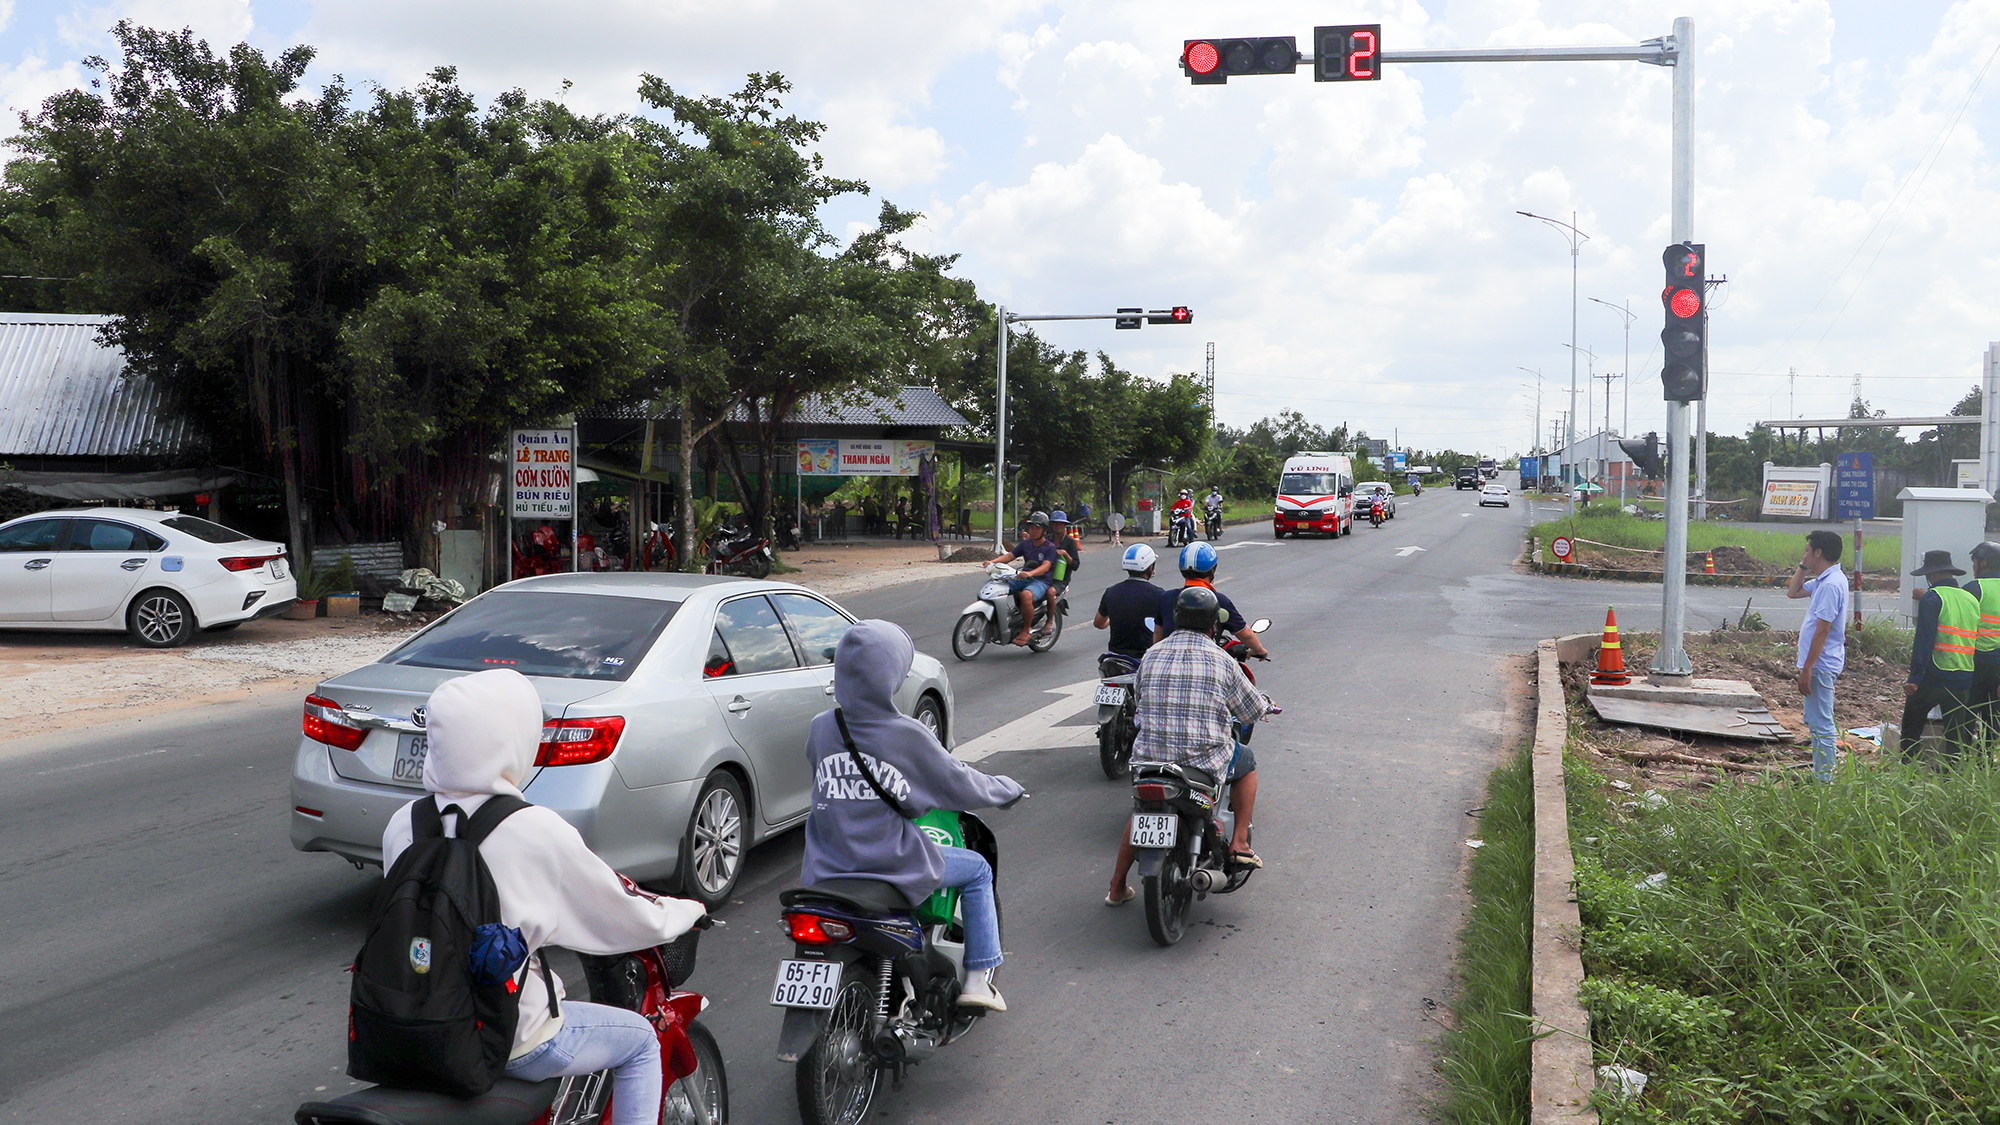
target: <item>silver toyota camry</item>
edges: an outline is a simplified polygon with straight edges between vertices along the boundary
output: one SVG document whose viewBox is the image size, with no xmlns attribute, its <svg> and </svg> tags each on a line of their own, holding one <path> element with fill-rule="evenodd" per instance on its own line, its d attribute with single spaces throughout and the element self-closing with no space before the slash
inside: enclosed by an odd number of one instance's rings
<svg viewBox="0 0 2000 1125">
<path fill-rule="evenodd" d="M 511 582 L 473 599 L 371 664 L 323 682 L 306 700 L 291 789 L 293 847 L 379 865 L 381 833 L 391 813 L 419 793 L 426 745 L 423 704 L 439 683 L 489 668 L 513 668 L 532 679 L 543 703 L 546 726 L 524 796 L 563 815 L 611 866 L 641 881 L 667 885 L 713 906 L 733 891 L 745 848 L 803 822 L 811 800 L 811 775 L 803 748 L 809 719 L 833 705 L 833 649 L 854 618 L 807 588 L 779 582 L 680 574 L 614 573 L 541 576 Z M 953 696 L 940 662 L 919 652 L 896 702 L 950 745 Z"/>
</svg>

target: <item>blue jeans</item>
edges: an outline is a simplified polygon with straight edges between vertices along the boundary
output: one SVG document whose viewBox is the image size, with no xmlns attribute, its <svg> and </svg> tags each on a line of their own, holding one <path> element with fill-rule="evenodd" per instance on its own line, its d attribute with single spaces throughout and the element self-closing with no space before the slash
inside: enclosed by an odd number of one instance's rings
<svg viewBox="0 0 2000 1125">
<path fill-rule="evenodd" d="M 639 1013 L 618 1007 L 566 1000 L 561 1003 L 562 1025 L 554 1037 L 506 1065 L 507 1076 L 536 1083 L 560 1075 L 583 1075 L 609 1069 L 614 1070 L 611 1125 L 657 1125 L 663 1097 L 663 1065 L 656 1029 Z"/>
<path fill-rule="evenodd" d="M 1010 593 L 1017 594 L 1024 590 L 1030 591 L 1033 600 L 1038 602 L 1046 600 L 1048 589 L 1048 584 L 1043 578 L 1017 578 L 1009 580 L 1009 587 Z"/>
<path fill-rule="evenodd" d="M 956 847 L 941 847 L 945 862 L 944 884 L 960 890 L 960 907 L 965 937 L 965 967 L 970 971 L 992 969 L 1003 963 L 992 871 L 985 858 L 972 850 Z"/>
<path fill-rule="evenodd" d="M 1838 674 L 1819 664 L 1813 670 L 1810 682 L 1812 689 L 1803 699 L 1804 718 L 1811 737 L 1814 778 L 1822 782 L 1830 782 L 1833 777 L 1837 744 L 1837 730 L 1834 719 L 1834 685 Z"/>
</svg>

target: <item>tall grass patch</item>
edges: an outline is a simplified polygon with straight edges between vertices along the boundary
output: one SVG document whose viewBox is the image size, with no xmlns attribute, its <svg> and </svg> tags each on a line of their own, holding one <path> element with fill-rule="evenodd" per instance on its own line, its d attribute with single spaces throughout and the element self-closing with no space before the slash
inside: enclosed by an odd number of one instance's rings
<svg viewBox="0 0 2000 1125">
<path fill-rule="evenodd" d="M 1528 1120 L 1530 978 L 1534 851 L 1534 797 L 1530 754 L 1524 749 L 1491 776 L 1479 831 L 1483 846 L 1472 854 L 1469 879 L 1472 904 L 1460 944 L 1461 991 L 1456 1001 L 1452 1028 L 1444 1037 L 1440 1067 L 1448 1088 L 1445 1113 L 1456 1125 L 1516 1125 Z"/>
<path fill-rule="evenodd" d="M 1586 986 L 1597 1059 L 1643 1072 L 1651 1079 L 1638 1097 L 1598 1096 L 1605 1125 L 1636 1123 L 1846 1122 L 1987 1125 L 2000 1120 L 2000 775 L 1982 763 L 1943 774 L 1896 763 L 1842 769 L 1832 786 L 1797 779 L 1726 782 L 1709 791 L 1676 795 L 1656 810 L 1607 791 L 1586 765 L 1571 761 L 1570 796 Z"/>
<path fill-rule="evenodd" d="M 1665 521 L 1620 513 L 1612 504 L 1579 509 L 1574 519 L 1567 516 L 1538 523 L 1533 533 L 1545 543 L 1557 536 L 1570 536 L 1626 548 L 1659 551 L 1664 547 Z M 1759 528 L 1736 522 L 1708 523 L 1691 521 L 1688 528 L 1690 553 L 1725 546 L 1740 546 L 1761 562 L 1788 567 L 1798 563 L 1805 543 L 1805 529 Z M 1870 535 L 1864 540 L 1865 558 L 1869 571 L 1892 570 L 1897 568 L 1901 550 L 1900 535 Z M 1847 546 L 1839 563 L 1846 569 L 1852 570 L 1852 538 L 1843 536 Z"/>
</svg>

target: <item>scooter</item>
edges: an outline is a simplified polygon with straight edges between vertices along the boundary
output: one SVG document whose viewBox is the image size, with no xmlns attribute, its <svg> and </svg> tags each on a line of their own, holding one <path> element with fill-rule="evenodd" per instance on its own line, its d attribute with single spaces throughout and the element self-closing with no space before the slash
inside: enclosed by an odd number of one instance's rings
<svg viewBox="0 0 2000 1125">
<path fill-rule="evenodd" d="M 1136 732 L 1137 661 L 1123 654 L 1108 651 L 1098 658 L 1100 681 L 1095 697 L 1098 721 L 1097 732 L 1101 768 L 1108 780 L 1123 780 L 1127 775 Z"/>
<path fill-rule="evenodd" d="M 785 1010 L 777 1057 L 796 1064 L 795 1089 L 804 1125 L 857 1125 L 866 1120 L 884 1076 L 900 1090 L 906 1069 L 967 1034 L 986 1009 L 956 1005 L 966 979 L 963 927 L 955 890 L 945 887 L 914 908 L 892 884 L 862 878 L 840 878 L 781 892 L 782 922 L 795 946 L 793 958 L 781 961 L 771 1003 Z M 986 857 L 998 880 L 997 842 L 985 824 L 974 814 L 934 810 L 914 822 L 939 843 L 965 847 Z"/>
<path fill-rule="evenodd" d="M 700 931 L 722 922 L 708 916 L 674 942 L 632 953 L 608 957 L 580 956 L 593 1002 L 635 1009 L 656 1027 L 665 1077 L 660 1114 L 662 1125 L 722 1125 L 728 1117 L 727 1077 L 721 1052 L 711 1033 L 697 1021 L 709 1002 L 703 995 L 678 989 L 694 972 Z M 595 1125 L 609 1121 L 612 1072 L 608 1071 L 529 1082 L 503 1077 L 486 1094 L 464 1100 L 437 1093 L 375 1086 L 327 1102 L 308 1102 L 297 1107 L 294 1125 Z"/>
<path fill-rule="evenodd" d="M 1019 569 L 1007 563 L 992 563 L 987 568 L 988 580 L 982 585 L 977 599 L 965 608 L 953 630 L 951 643 L 954 655 L 963 662 L 975 659 L 988 644 L 1008 644 L 1021 631 L 1021 613 L 1018 599 L 1007 584 L 1019 574 Z M 1028 650 L 1038 654 L 1054 648 L 1062 630 L 1062 622 L 1068 608 L 1066 597 L 1045 597 L 1035 601 Z"/>
<path fill-rule="evenodd" d="M 1372 527 L 1379 528 L 1384 524 L 1386 505 L 1378 499 L 1370 503 L 1369 518 Z"/>
<path fill-rule="evenodd" d="M 771 573 L 774 558 L 769 540 L 756 536 L 748 527 L 735 527 L 725 524 L 717 529 L 705 546 L 705 552 L 709 558 L 707 573 L 740 575 L 762 580 Z"/>
<path fill-rule="evenodd" d="M 1223 534 L 1222 513 L 1220 507 L 1206 507 L 1204 513 L 1204 521 L 1206 536 L 1211 541 L 1219 540 Z"/>
</svg>

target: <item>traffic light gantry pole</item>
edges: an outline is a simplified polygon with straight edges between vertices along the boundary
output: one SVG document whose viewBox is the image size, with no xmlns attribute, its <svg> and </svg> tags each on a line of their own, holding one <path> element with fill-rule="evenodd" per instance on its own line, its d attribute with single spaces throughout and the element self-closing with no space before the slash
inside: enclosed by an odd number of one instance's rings
<svg viewBox="0 0 2000 1125">
<path fill-rule="evenodd" d="M 1020 314 L 1008 312 L 1005 306 L 997 306 L 996 442 L 995 479 L 995 536 L 996 554 L 1007 551 L 1007 525 L 1004 521 L 1007 429 L 1007 361 L 1009 346 L 1008 326 L 1016 322 L 1047 321 L 1114 320 L 1118 329 L 1139 329 L 1144 324 L 1187 324 L 1192 322 L 1191 307 L 1185 306 L 1150 310 L 1122 308 L 1113 313 L 1058 314 Z M 1112 502 L 1107 494 L 1106 505 Z"/>
<path fill-rule="evenodd" d="M 1192 84 L 1224 84 L 1231 76 L 1294 73 L 1299 63 L 1310 61 L 1316 81 L 1380 80 L 1382 63 L 1629 61 L 1673 68 L 1670 238 L 1675 247 L 1688 247 L 1698 265 L 1705 265 L 1705 253 L 1693 246 L 1692 141 L 1694 39 L 1692 18 L 1676 17 L 1671 35 L 1636 44 L 1600 47 L 1547 46 L 1382 50 L 1381 24 L 1315 27 L 1310 57 L 1297 52 L 1295 37 L 1185 40 L 1180 65 Z M 1684 684 L 1693 674 L 1684 648 L 1688 485 L 1689 402 L 1705 400 L 1705 361 L 1697 359 L 1676 368 L 1670 337 L 1684 338 L 1690 329 L 1706 351 L 1706 299 L 1689 314 L 1669 305 L 1667 329 L 1662 334 L 1670 355 L 1663 375 L 1668 425 L 1668 458 L 1661 641 L 1650 669 L 1655 679 Z M 1695 393 L 1675 387 L 1675 374 L 1694 377 Z"/>
</svg>

